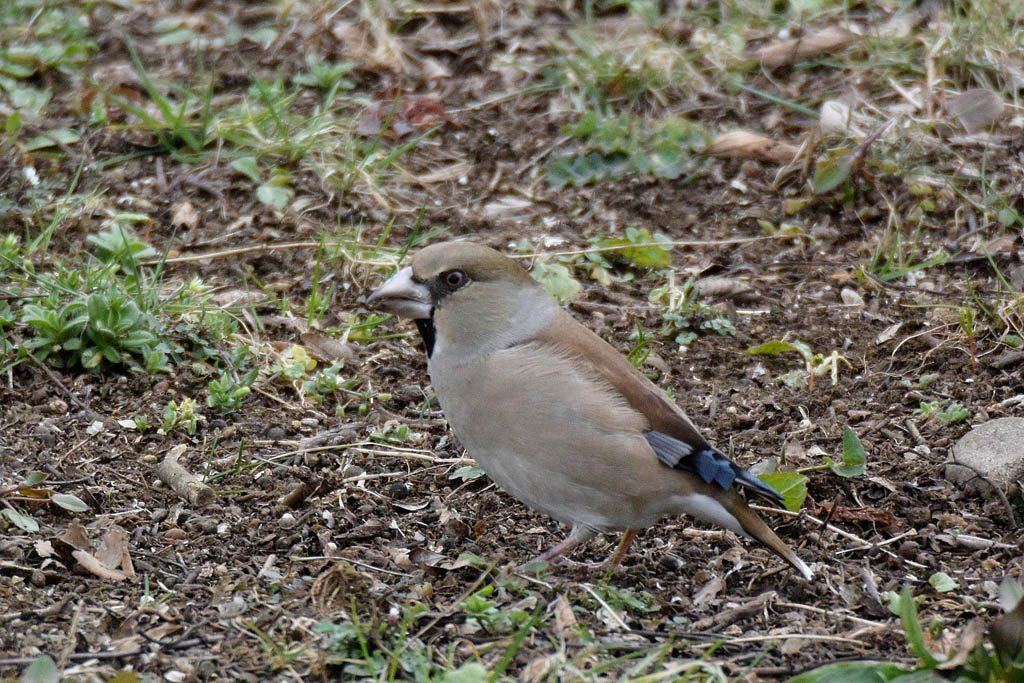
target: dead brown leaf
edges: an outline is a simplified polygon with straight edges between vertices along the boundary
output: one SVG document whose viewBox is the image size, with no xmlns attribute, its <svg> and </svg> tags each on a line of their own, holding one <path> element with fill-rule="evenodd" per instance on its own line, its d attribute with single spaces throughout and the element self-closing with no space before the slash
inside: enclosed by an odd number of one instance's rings
<svg viewBox="0 0 1024 683">
<path fill-rule="evenodd" d="M 831 521 L 848 522 L 867 522 L 879 524 L 886 527 L 898 526 L 899 522 L 893 513 L 887 510 L 869 506 L 859 507 L 836 506 L 830 513 L 831 505 L 823 506 L 812 502 L 808 506 L 813 515 L 830 514 Z"/>
<path fill-rule="evenodd" d="M 798 148 L 785 142 L 775 140 L 763 135 L 744 130 L 735 130 L 718 135 L 710 144 L 707 149 L 708 153 L 717 156 L 729 158 L 749 159 L 782 163 L 789 163 L 796 157 L 799 152 Z"/>
<path fill-rule="evenodd" d="M 772 68 L 798 62 L 809 57 L 838 50 L 852 42 L 853 38 L 852 34 L 838 27 L 828 27 L 809 31 L 797 38 L 777 40 L 751 53 L 751 57 L 759 61 L 767 67 Z"/>
<path fill-rule="evenodd" d="M 716 297 L 739 297 L 752 291 L 751 285 L 747 282 L 736 278 L 724 277 L 707 277 L 696 281 L 693 286 L 701 296 Z"/>
<path fill-rule="evenodd" d="M 107 566 L 92 554 L 84 550 L 76 550 L 71 553 L 81 566 L 94 575 L 102 579 L 114 581 L 122 581 L 130 577 L 124 572 Z"/>
<path fill-rule="evenodd" d="M 574 614 L 572 608 L 564 594 L 560 593 L 553 602 L 552 606 L 555 620 L 553 629 L 555 634 L 561 638 L 567 638 L 573 636 L 574 630 L 578 623 Z"/>
<path fill-rule="evenodd" d="M 300 333 L 301 342 L 310 352 L 317 359 L 332 363 L 338 360 L 350 361 L 355 360 L 355 353 L 350 345 L 317 330 L 310 329 Z"/>
<path fill-rule="evenodd" d="M 63 542 L 77 550 L 88 550 L 92 547 L 86 534 L 85 528 L 77 522 L 72 522 L 56 539 Z"/>
<path fill-rule="evenodd" d="M 182 227 L 187 230 L 192 230 L 199 226 L 200 220 L 200 214 L 188 199 L 175 204 L 172 209 L 171 227 Z"/>
<path fill-rule="evenodd" d="M 950 102 L 948 109 L 949 114 L 960 122 L 968 134 L 972 134 L 984 130 L 999 120 L 1003 113 L 1004 107 L 1003 99 L 997 94 L 989 89 L 977 88 L 964 91 Z"/>
</svg>

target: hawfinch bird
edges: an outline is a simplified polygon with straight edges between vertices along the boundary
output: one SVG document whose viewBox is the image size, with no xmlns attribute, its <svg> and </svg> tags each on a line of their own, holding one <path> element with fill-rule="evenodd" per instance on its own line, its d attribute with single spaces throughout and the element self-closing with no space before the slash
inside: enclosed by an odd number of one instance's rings
<svg viewBox="0 0 1024 683">
<path fill-rule="evenodd" d="M 439 402 L 457 439 L 497 485 L 529 506 L 571 526 L 569 536 L 536 559 L 550 561 L 604 531 L 626 532 L 611 562 L 615 565 L 638 530 L 655 524 L 661 517 L 685 513 L 757 540 L 810 580 L 813 571 L 749 508 L 737 488 L 778 503 L 779 493 L 722 455 L 704 439 L 682 410 L 619 352 L 557 305 L 520 265 L 495 250 L 472 242 L 455 241 L 425 247 L 368 298 L 369 303 L 415 321 L 427 349 L 429 374 Z"/>
</svg>

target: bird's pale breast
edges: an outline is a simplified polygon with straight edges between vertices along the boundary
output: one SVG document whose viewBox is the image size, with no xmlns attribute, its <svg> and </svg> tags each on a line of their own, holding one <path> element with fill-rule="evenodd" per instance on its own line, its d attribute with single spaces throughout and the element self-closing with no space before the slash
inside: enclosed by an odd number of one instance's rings
<svg viewBox="0 0 1024 683">
<path fill-rule="evenodd" d="M 521 501 L 561 521 L 606 530 L 648 526 L 669 511 L 657 502 L 671 499 L 661 495 L 667 487 L 671 495 L 678 474 L 661 465 L 643 436 L 647 421 L 602 380 L 584 375 L 573 361 L 553 349 L 532 342 L 496 352 L 457 367 L 446 366 L 440 373 L 432 360 L 431 375 L 438 398 L 456 437 L 496 484 Z"/>
</svg>

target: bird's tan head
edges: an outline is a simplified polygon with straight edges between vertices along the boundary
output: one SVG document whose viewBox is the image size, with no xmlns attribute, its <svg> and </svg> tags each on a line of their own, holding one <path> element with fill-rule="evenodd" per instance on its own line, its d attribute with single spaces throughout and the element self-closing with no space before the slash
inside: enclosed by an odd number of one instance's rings
<svg viewBox="0 0 1024 683">
<path fill-rule="evenodd" d="M 552 307 L 558 308 L 522 266 L 499 252 L 483 245 L 464 241 L 452 241 L 429 246 L 416 253 L 408 266 L 402 269 L 375 291 L 366 301 L 404 317 L 414 319 L 427 344 L 428 353 L 432 352 L 436 338 L 447 348 L 461 346 L 464 352 L 484 348 L 517 336 L 534 326 L 534 321 L 545 317 Z"/>
<path fill-rule="evenodd" d="M 534 282 L 527 272 L 516 262 L 490 247 L 468 241 L 452 241 L 429 246 L 416 253 L 407 267 L 402 269 L 369 296 L 368 302 L 407 318 L 420 319 L 431 317 L 433 309 L 449 296 L 476 283 L 496 283 L 509 288 L 518 286 L 533 286 Z"/>
</svg>

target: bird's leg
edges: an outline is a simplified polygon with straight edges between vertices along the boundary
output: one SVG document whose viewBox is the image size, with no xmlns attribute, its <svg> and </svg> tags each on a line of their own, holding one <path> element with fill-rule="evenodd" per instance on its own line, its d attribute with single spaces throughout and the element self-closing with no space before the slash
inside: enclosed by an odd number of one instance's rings
<svg viewBox="0 0 1024 683">
<path fill-rule="evenodd" d="M 638 530 L 634 529 L 627 529 L 623 536 L 619 545 L 607 564 L 609 569 L 615 569 L 624 556 L 634 538 L 638 535 Z"/>
<path fill-rule="evenodd" d="M 593 530 L 578 525 L 574 525 L 571 530 L 569 535 L 561 542 L 557 544 L 521 567 L 524 567 L 539 562 L 550 562 L 559 558 L 566 560 L 563 556 L 577 546 L 593 538 L 597 534 Z"/>
</svg>

